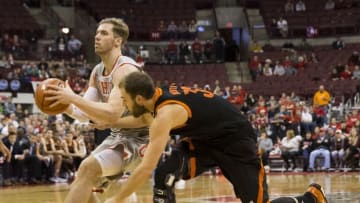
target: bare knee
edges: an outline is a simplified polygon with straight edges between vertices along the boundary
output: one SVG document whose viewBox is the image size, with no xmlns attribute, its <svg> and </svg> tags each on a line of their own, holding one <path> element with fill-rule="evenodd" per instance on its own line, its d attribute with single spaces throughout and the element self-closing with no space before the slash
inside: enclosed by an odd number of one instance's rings
<svg viewBox="0 0 360 203">
<path fill-rule="evenodd" d="M 78 172 L 77 178 L 81 179 L 85 179 L 90 180 L 93 182 L 95 182 L 97 178 L 99 178 L 102 174 L 101 166 L 100 165 L 96 159 L 94 157 L 90 156 L 83 161 L 79 167 Z"/>
</svg>

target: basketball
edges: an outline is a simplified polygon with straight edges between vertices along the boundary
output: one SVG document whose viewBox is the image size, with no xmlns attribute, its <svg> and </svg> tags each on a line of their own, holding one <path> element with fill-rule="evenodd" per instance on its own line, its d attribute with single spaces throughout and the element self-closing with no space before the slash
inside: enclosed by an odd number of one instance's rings
<svg viewBox="0 0 360 203">
<path fill-rule="evenodd" d="M 65 87 L 65 82 L 59 79 L 54 78 L 50 78 L 41 82 L 37 87 L 35 93 L 35 102 L 38 108 L 44 113 L 51 115 L 55 115 L 63 112 L 67 109 L 69 105 L 67 104 L 59 104 L 51 108 L 50 109 L 50 105 L 55 101 L 47 101 L 45 100 L 46 96 L 44 93 L 45 90 L 47 90 L 47 85 L 51 84 L 52 85 L 56 85 L 61 87 Z"/>
</svg>

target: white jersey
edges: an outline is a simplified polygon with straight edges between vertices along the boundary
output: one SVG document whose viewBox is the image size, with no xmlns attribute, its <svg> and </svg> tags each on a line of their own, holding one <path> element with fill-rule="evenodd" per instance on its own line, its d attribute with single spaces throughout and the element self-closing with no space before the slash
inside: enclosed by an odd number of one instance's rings
<svg viewBox="0 0 360 203">
<path fill-rule="evenodd" d="M 133 59 L 125 56 L 119 56 L 116 62 L 112 71 L 107 75 L 103 75 L 103 74 L 105 70 L 104 64 L 102 62 L 96 65 L 94 69 L 95 69 L 95 86 L 98 91 L 98 96 L 99 94 L 102 102 L 107 102 L 109 98 L 113 85 L 112 81 L 115 70 L 119 69 L 122 65 L 126 64 L 130 64 L 140 69 L 140 65 L 136 63 Z"/>
<path fill-rule="evenodd" d="M 120 128 L 112 128 L 110 136 L 100 145 L 92 153 L 96 153 L 103 150 L 107 148 L 115 148 L 119 145 L 124 146 L 125 158 L 126 165 L 130 163 L 136 159 L 142 156 L 140 150 L 143 145 L 148 143 L 149 138 L 148 127 L 131 129 Z M 103 63 L 99 63 L 99 64 L 95 66 L 95 85 L 102 102 L 107 102 L 111 91 L 113 87 L 112 78 L 113 80 L 113 75 L 116 69 L 122 68 L 121 66 L 125 64 L 130 64 L 136 66 L 140 71 L 140 65 L 136 63 L 133 59 L 125 56 L 120 56 L 117 60 L 111 73 L 107 75 L 103 75 L 105 68 Z M 123 117 L 131 115 L 131 113 L 127 110 L 125 110 L 122 116 Z"/>
</svg>

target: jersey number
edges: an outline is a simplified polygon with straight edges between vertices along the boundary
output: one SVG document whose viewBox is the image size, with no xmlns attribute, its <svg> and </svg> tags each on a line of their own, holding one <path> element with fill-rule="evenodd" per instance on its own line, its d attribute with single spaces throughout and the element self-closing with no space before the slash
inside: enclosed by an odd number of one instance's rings
<svg viewBox="0 0 360 203">
<path fill-rule="evenodd" d="M 187 94 L 191 93 L 195 94 L 201 92 L 199 93 L 203 93 L 203 96 L 207 98 L 213 98 L 214 96 L 215 95 L 211 92 L 205 90 L 197 89 L 183 86 L 179 88 L 183 89 L 182 90 L 184 94 L 185 95 L 189 95 Z M 169 92 L 173 95 L 178 95 L 181 93 L 177 90 L 177 86 L 170 86 L 169 88 Z"/>
</svg>

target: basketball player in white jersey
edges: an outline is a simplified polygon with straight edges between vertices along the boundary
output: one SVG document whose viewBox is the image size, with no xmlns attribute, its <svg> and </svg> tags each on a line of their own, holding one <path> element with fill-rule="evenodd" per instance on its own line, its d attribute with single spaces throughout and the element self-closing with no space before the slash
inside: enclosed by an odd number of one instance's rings
<svg viewBox="0 0 360 203">
<path fill-rule="evenodd" d="M 51 86 L 52 90 L 49 90 L 45 93 L 53 95 L 48 99 L 54 101 L 54 106 L 58 103 L 71 104 L 65 113 L 72 117 L 81 121 L 91 120 L 96 123 L 105 123 L 109 125 L 121 115 L 125 116 L 130 113 L 124 106 L 121 99 L 121 95 L 118 84 L 123 77 L 132 72 L 139 71 L 139 65 L 132 59 L 122 55 L 121 51 L 121 47 L 127 40 L 129 33 L 128 26 L 121 19 L 113 18 L 106 18 L 100 22 L 95 35 L 95 52 L 100 57 L 102 62 L 95 66 L 91 74 L 89 81 L 89 87 L 83 97 L 76 94 L 72 91 L 68 84 L 66 88 L 59 88 L 55 86 Z M 131 170 L 139 161 L 142 156 L 144 147 L 148 142 L 148 128 L 143 124 L 143 120 L 128 128 L 139 127 L 135 129 L 111 129 L 111 134 L 81 164 L 76 177 L 65 200 L 66 203 L 83 203 L 92 201 L 96 201 L 91 194 L 94 186 L 101 177 L 108 177 L 117 176 L 126 170 Z M 151 121 L 151 114 L 140 119 Z"/>
</svg>

